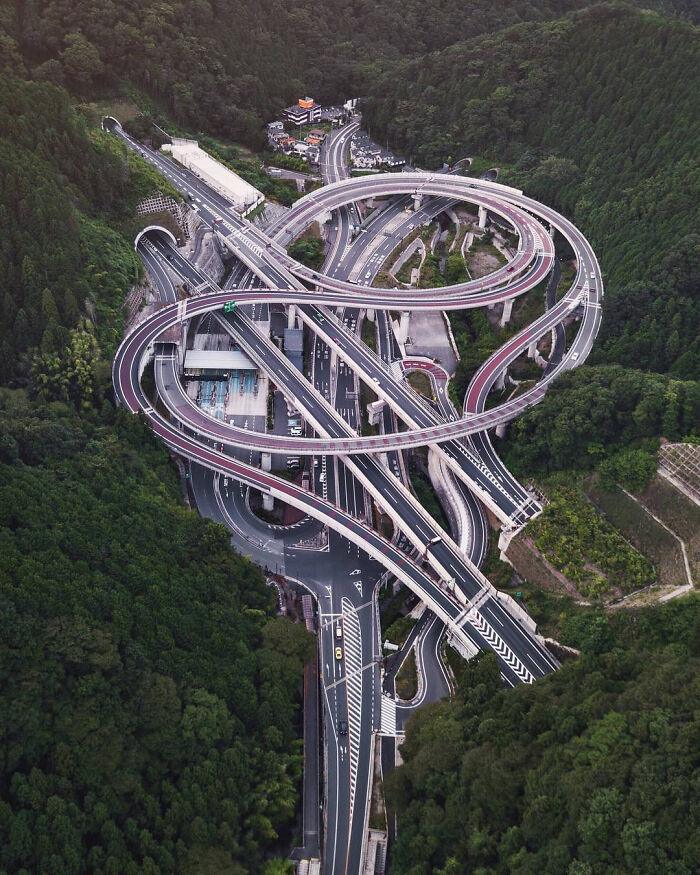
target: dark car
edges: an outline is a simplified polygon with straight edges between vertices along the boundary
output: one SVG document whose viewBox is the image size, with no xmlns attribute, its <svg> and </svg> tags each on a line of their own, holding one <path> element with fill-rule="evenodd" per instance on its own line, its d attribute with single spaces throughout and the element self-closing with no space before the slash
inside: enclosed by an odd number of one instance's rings
<svg viewBox="0 0 700 875">
<path fill-rule="evenodd" d="M 337 725 L 338 733 L 339 735 L 343 736 L 347 735 L 348 731 L 348 726 L 347 721 L 343 720 L 339 720 Z"/>
</svg>

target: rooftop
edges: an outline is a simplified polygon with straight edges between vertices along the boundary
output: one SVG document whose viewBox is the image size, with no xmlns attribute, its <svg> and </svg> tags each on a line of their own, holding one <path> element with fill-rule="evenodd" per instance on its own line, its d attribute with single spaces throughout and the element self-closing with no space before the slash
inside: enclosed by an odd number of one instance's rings
<svg viewBox="0 0 700 875">
<path fill-rule="evenodd" d="M 163 145 L 163 151 L 169 151 L 177 161 L 231 200 L 236 209 L 244 215 L 264 200 L 263 194 L 201 148 L 196 140 L 173 138 L 172 143 Z"/>
<path fill-rule="evenodd" d="M 184 367 L 186 371 L 197 369 L 223 371 L 248 370 L 258 370 L 257 366 L 250 360 L 246 354 L 239 350 L 198 350 L 192 349 L 186 351 Z"/>
</svg>

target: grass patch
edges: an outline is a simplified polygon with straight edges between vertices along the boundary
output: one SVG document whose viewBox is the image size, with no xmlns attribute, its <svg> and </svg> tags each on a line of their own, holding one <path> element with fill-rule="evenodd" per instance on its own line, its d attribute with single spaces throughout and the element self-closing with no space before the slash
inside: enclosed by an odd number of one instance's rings
<svg viewBox="0 0 700 875">
<path fill-rule="evenodd" d="M 376 275 L 372 283 L 372 288 L 400 288 L 400 283 L 390 274 L 389 274 L 387 269 L 381 269 Z"/>
<path fill-rule="evenodd" d="M 407 616 L 397 618 L 386 631 L 383 638 L 401 647 L 402 647 L 409 636 L 417 621 L 413 617 Z"/>
<path fill-rule="evenodd" d="M 395 682 L 396 693 L 399 698 L 405 701 L 409 701 L 417 695 L 418 685 L 417 668 L 414 649 L 412 648 L 403 663 L 396 675 Z"/>
<path fill-rule="evenodd" d="M 467 266 L 472 277 L 479 278 L 489 274 L 499 267 L 507 263 L 507 259 L 489 240 L 485 239 L 486 235 L 482 239 L 475 238 L 466 254 L 467 256 Z"/>
<path fill-rule="evenodd" d="M 598 514 L 582 492 L 572 487 L 555 485 L 547 490 L 551 501 L 540 516 L 526 527 L 525 533 L 534 539 L 537 549 L 587 597 L 600 600 L 611 595 L 617 596 L 637 590 L 654 582 L 656 574 L 652 563 L 626 542 L 623 538 L 603 516 Z"/>
<path fill-rule="evenodd" d="M 376 322 L 372 321 L 365 317 L 362 323 L 361 339 L 366 346 L 376 353 L 377 351 L 376 326 Z"/>
<path fill-rule="evenodd" d="M 415 391 L 431 399 L 435 396 L 433 396 L 432 386 L 429 377 L 422 371 L 413 371 L 408 374 L 406 381 Z"/>
<path fill-rule="evenodd" d="M 700 561 L 700 508 L 666 480 L 658 475 L 651 482 L 640 498 L 647 507 L 685 541 L 696 562 Z"/>
<path fill-rule="evenodd" d="M 246 219 L 247 221 L 252 222 L 254 218 L 263 213 L 266 208 L 266 204 L 264 200 L 253 210 L 247 214 Z"/>
<path fill-rule="evenodd" d="M 397 280 L 407 284 L 411 282 L 411 273 L 414 268 L 419 268 L 421 264 L 421 255 L 420 251 L 416 251 L 403 265 L 396 275 L 395 274 Z"/>
<path fill-rule="evenodd" d="M 415 469 L 410 471 L 410 481 L 413 489 L 419 502 L 422 506 L 444 530 L 449 531 L 449 525 L 430 481 L 428 477 L 419 470 Z"/>
</svg>

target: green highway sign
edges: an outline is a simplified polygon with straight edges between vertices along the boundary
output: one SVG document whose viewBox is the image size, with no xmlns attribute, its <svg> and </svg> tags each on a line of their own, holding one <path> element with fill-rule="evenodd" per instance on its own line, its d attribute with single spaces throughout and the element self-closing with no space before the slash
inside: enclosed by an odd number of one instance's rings
<svg viewBox="0 0 700 875">
<path fill-rule="evenodd" d="M 223 306 L 223 312 L 228 313 L 234 311 L 236 306 L 236 302 L 234 301 L 227 301 Z"/>
</svg>

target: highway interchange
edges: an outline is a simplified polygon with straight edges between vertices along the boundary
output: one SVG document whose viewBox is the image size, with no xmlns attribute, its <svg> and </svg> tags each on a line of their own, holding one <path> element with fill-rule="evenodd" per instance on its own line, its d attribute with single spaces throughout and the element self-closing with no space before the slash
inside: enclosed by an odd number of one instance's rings
<svg viewBox="0 0 700 875">
<path fill-rule="evenodd" d="M 162 296 L 163 306 L 128 333 L 114 360 L 113 377 L 117 398 L 128 410 L 144 413 L 166 445 L 191 462 L 193 488 L 200 511 L 230 526 L 235 544 L 256 562 L 303 585 L 317 598 L 319 627 L 319 661 L 325 717 L 324 825 L 320 826 L 304 809 L 305 854 L 323 853 L 324 872 L 360 872 L 366 832 L 374 745 L 379 731 L 391 736 L 407 715 L 381 687 L 376 585 L 385 573 L 406 584 L 431 609 L 417 632 L 419 659 L 430 681 L 423 686 L 420 702 L 447 692 L 436 649 L 444 624 L 465 653 L 490 648 L 498 657 L 504 684 L 531 682 L 558 667 L 530 622 L 493 589 L 478 569 L 487 541 L 484 505 L 508 528 L 518 528 L 540 510 L 536 502 L 508 472 L 491 447 L 486 429 L 505 423 L 542 398 L 548 384 L 562 371 L 584 361 L 599 328 L 603 289 L 598 264 L 588 242 L 567 219 L 515 190 L 486 181 L 437 173 L 385 174 L 348 180 L 345 156 L 353 124 L 329 137 L 321 170 L 328 185 L 304 197 L 265 233 L 239 217 L 224 198 L 170 160 L 132 140 L 114 119 L 103 124 L 161 171 L 187 198 L 239 262 L 224 290 L 177 251 L 161 232 L 142 236 L 137 248 Z M 455 411 L 436 375 L 431 373 L 438 404 L 430 406 L 407 385 L 386 310 L 449 309 L 482 306 L 524 294 L 548 276 L 555 263 L 553 240 L 544 222 L 567 238 L 576 256 L 577 272 L 571 287 L 558 302 L 550 298 L 546 312 L 502 347 L 473 375 L 462 412 Z M 299 437 L 254 431 L 207 417 L 183 392 L 178 344 L 163 333 L 185 324 L 204 324 L 229 335 L 303 413 L 308 434 Z M 439 289 L 381 289 L 369 288 L 385 259 L 417 221 L 429 221 L 456 200 L 465 200 L 498 215 L 519 236 L 518 252 L 511 262 L 486 278 Z M 408 487 L 401 449 L 429 444 L 452 497 L 453 514 L 463 520 L 453 541 L 418 503 Z M 558 347 L 537 386 L 518 397 L 486 410 L 486 397 L 506 366 L 554 328 Z M 311 373 L 302 375 L 259 328 L 261 310 L 276 302 L 295 309 L 311 340 Z M 331 219 L 331 241 L 322 274 L 294 262 L 284 248 L 314 220 Z M 291 529 L 275 531 L 251 512 L 248 499 L 251 487 L 301 509 L 307 517 Z M 313 488 L 308 490 L 259 468 L 260 451 L 318 458 L 319 465 L 309 465 Z M 358 380 L 363 380 L 384 403 L 381 436 L 359 437 Z M 352 228 L 362 221 L 358 203 L 377 196 L 393 198 L 354 240 Z M 378 352 L 370 351 L 359 338 L 367 310 L 375 311 Z M 372 500 L 392 520 L 396 536 L 389 542 L 373 527 Z M 152 359 L 160 406 L 141 389 L 141 378 L 146 362 Z M 576 315 L 582 321 L 568 351 L 562 349 L 563 320 Z M 194 290 L 189 299 L 177 299 L 173 274 Z M 343 657 L 335 660 L 336 635 L 342 635 Z M 221 312 L 228 301 L 237 302 L 233 313 Z"/>
</svg>

